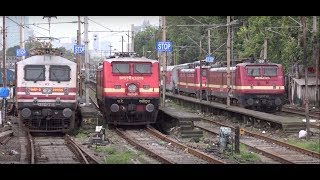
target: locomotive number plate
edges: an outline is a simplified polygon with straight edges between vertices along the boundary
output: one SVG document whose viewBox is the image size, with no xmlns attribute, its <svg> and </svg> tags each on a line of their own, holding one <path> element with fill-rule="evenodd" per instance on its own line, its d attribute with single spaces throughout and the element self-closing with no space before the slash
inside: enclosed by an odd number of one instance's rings
<svg viewBox="0 0 320 180">
<path fill-rule="evenodd" d="M 54 107 L 55 105 L 55 103 L 50 103 L 42 102 L 44 103 L 39 103 L 36 105 L 43 107 Z"/>
</svg>

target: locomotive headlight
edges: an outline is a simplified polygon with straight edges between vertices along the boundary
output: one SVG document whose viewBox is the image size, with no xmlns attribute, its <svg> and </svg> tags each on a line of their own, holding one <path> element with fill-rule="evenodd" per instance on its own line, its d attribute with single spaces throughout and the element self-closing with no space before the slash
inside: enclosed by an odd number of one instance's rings
<svg viewBox="0 0 320 180">
<path fill-rule="evenodd" d="M 42 93 L 45 94 L 52 94 L 52 88 L 51 88 L 46 87 L 42 88 Z"/>
<path fill-rule="evenodd" d="M 111 111 L 114 112 L 118 112 L 119 110 L 119 105 L 117 104 L 112 104 L 110 108 Z"/>
<path fill-rule="evenodd" d="M 47 88 L 43 88 L 42 91 L 43 94 L 47 94 L 48 89 Z"/>
<path fill-rule="evenodd" d="M 150 87 L 150 85 L 143 85 L 143 89 L 144 89 L 148 90 Z"/>
<path fill-rule="evenodd" d="M 22 108 L 21 115 L 25 118 L 27 118 L 31 116 L 31 110 L 28 108 L 24 108 L 23 110 Z"/>
<path fill-rule="evenodd" d="M 37 97 L 34 97 L 33 99 L 33 103 L 35 106 L 38 102 L 38 101 Z"/>
<path fill-rule="evenodd" d="M 154 109 L 154 105 L 153 104 L 149 104 L 146 106 L 146 110 L 149 112 L 152 112 Z"/>
<path fill-rule="evenodd" d="M 138 87 L 134 84 L 130 84 L 128 87 L 128 91 L 131 93 L 132 93 L 136 92 L 137 88 Z"/>
<path fill-rule="evenodd" d="M 114 88 L 117 89 L 121 89 L 121 85 L 115 85 Z"/>
<path fill-rule="evenodd" d="M 56 100 L 56 104 L 59 105 L 61 104 L 61 100 L 60 97 L 57 97 Z"/>
<path fill-rule="evenodd" d="M 64 91 L 64 95 L 68 95 L 69 94 L 69 90 L 66 86 L 63 90 Z"/>
<path fill-rule="evenodd" d="M 252 98 L 248 98 L 250 99 L 247 99 L 247 104 L 251 106 L 254 104 L 254 100 Z"/>
<path fill-rule="evenodd" d="M 281 105 L 282 102 L 280 98 L 276 98 L 275 101 L 275 103 L 277 106 Z"/>
<path fill-rule="evenodd" d="M 63 113 L 63 116 L 67 118 L 71 117 L 72 113 L 72 110 L 69 108 L 65 108 L 62 113 Z"/>
<path fill-rule="evenodd" d="M 27 86 L 25 91 L 26 95 L 30 95 L 30 88 L 28 87 Z"/>
<path fill-rule="evenodd" d="M 52 94 L 52 88 L 48 88 L 47 93 L 48 94 Z"/>
</svg>

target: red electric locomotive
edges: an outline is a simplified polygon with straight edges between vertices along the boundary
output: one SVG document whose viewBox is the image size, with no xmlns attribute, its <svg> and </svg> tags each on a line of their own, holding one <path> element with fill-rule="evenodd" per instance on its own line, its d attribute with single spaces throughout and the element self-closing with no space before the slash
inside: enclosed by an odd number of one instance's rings
<svg viewBox="0 0 320 180">
<path fill-rule="evenodd" d="M 96 75 L 97 82 L 96 95 L 99 107 L 105 118 L 108 124 L 117 125 L 143 125 L 155 123 L 157 117 L 159 106 L 159 65 L 158 61 L 144 58 L 130 57 L 118 57 L 116 58 L 108 59 L 104 60 L 97 70 Z"/>
<path fill-rule="evenodd" d="M 233 67 L 230 68 L 231 80 L 230 85 L 231 83 L 230 89 L 227 88 L 227 67 L 216 68 L 212 68 L 207 70 L 207 81 L 208 85 L 207 92 L 210 97 L 214 99 L 217 98 L 222 98 L 226 99 L 228 94 L 234 102 L 235 101 L 242 107 L 259 110 L 261 111 L 268 110 L 280 110 L 282 106 L 285 91 L 284 86 L 284 78 L 282 65 L 273 63 L 241 63 Z"/>
<path fill-rule="evenodd" d="M 210 67 L 208 66 L 202 66 L 202 87 L 200 90 L 200 66 L 197 66 L 197 67 L 190 69 L 178 69 L 178 92 L 181 94 L 185 94 L 192 95 L 198 97 L 199 97 L 200 93 L 202 93 L 205 95 L 206 86 L 207 80 L 206 76 L 207 70 Z"/>
</svg>

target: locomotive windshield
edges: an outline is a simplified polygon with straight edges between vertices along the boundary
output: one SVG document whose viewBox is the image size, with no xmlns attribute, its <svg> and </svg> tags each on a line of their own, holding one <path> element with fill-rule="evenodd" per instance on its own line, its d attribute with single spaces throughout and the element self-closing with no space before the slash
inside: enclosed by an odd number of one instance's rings
<svg viewBox="0 0 320 180">
<path fill-rule="evenodd" d="M 61 65 L 51 65 L 49 71 L 49 80 L 52 81 L 59 81 L 57 82 L 64 81 L 70 81 L 70 68 L 69 66 Z"/>
<path fill-rule="evenodd" d="M 112 66 L 112 72 L 114 73 L 121 74 L 125 74 L 130 73 L 130 67 L 128 63 L 113 63 Z"/>
<path fill-rule="evenodd" d="M 262 68 L 259 66 L 247 66 L 246 69 L 247 75 L 250 76 L 255 76 L 253 77 L 261 76 L 260 69 Z"/>
<path fill-rule="evenodd" d="M 278 69 L 277 66 L 270 66 L 268 67 L 263 67 L 263 71 L 264 71 L 263 75 L 266 76 L 277 76 L 278 72 L 277 74 Z"/>
<path fill-rule="evenodd" d="M 26 65 L 24 69 L 25 73 L 25 75 L 24 79 L 27 81 L 35 81 L 33 82 L 41 81 L 45 81 L 45 66 L 43 65 Z"/>
<path fill-rule="evenodd" d="M 151 64 L 141 63 L 135 63 L 134 66 L 134 71 L 135 75 L 137 73 L 151 73 Z"/>
</svg>

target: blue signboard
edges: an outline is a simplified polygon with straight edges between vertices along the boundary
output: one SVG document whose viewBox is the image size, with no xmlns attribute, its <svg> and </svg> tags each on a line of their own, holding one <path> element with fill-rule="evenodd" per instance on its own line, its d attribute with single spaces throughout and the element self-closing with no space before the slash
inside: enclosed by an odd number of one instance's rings
<svg viewBox="0 0 320 180">
<path fill-rule="evenodd" d="M 74 54 L 80 54 L 84 53 L 85 49 L 84 45 L 74 45 Z"/>
<path fill-rule="evenodd" d="M 16 49 L 16 55 L 17 57 L 26 56 L 27 54 L 26 49 Z"/>
<path fill-rule="evenodd" d="M 5 87 L 1 87 L 0 90 L 0 97 L 5 98 L 7 98 L 9 95 L 9 89 Z"/>
<path fill-rule="evenodd" d="M 172 43 L 173 42 L 167 41 L 169 42 L 157 42 L 156 44 L 156 48 L 158 52 L 172 52 L 172 46 L 173 48 Z"/>
<path fill-rule="evenodd" d="M 205 60 L 207 61 L 205 62 L 213 62 L 215 60 L 214 56 L 207 55 Z"/>
</svg>

